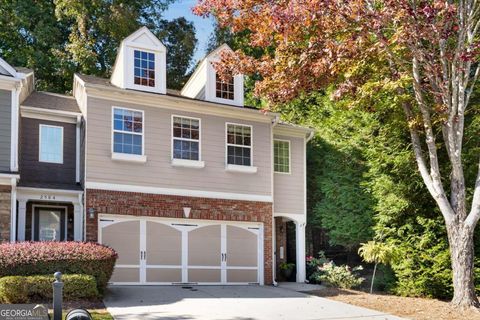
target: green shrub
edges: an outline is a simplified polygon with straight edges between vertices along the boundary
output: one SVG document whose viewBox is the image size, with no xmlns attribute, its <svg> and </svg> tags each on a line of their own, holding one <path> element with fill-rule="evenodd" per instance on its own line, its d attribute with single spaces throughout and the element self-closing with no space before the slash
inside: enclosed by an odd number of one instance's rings
<svg viewBox="0 0 480 320">
<path fill-rule="evenodd" d="M 316 279 L 315 275 L 317 272 L 319 267 L 323 266 L 324 264 L 329 262 L 330 260 L 326 258 L 324 251 L 319 251 L 318 254 L 318 258 L 311 256 L 306 257 L 306 276 L 307 280 L 311 283 L 321 283 Z"/>
<path fill-rule="evenodd" d="M 293 263 L 282 262 L 279 267 L 281 271 L 282 270 L 292 270 L 294 269 L 296 265 Z"/>
<path fill-rule="evenodd" d="M 117 258 L 117 253 L 111 248 L 98 244 L 90 242 L 22 242 L 18 243 L 8 243 L 0 245 L 0 277 L 5 276 L 9 276 L 46 275 L 51 276 L 58 271 L 64 274 L 87 274 L 95 277 L 96 282 L 99 293 L 103 293 L 112 274 L 115 262 Z"/>
<path fill-rule="evenodd" d="M 52 284 L 54 280 L 53 276 L 39 275 L 31 276 L 8 276 L 0 278 L 0 303 L 25 303 L 42 302 L 53 299 L 53 289 Z M 64 301 L 95 298 L 99 297 L 96 281 L 94 277 L 90 275 L 74 274 L 70 275 L 65 275 L 61 278 L 64 284 L 63 293 L 63 297 Z"/>
<path fill-rule="evenodd" d="M 336 266 L 333 261 L 331 261 L 318 268 L 318 271 L 312 275 L 313 279 L 318 282 L 323 282 L 331 286 L 340 288 L 345 289 L 349 289 L 357 287 L 362 283 L 365 279 L 355 274 L 358 270 L 359 271 L 364 269 L 360 266 L 352 268 L 346 265 Z"/>
</svg>

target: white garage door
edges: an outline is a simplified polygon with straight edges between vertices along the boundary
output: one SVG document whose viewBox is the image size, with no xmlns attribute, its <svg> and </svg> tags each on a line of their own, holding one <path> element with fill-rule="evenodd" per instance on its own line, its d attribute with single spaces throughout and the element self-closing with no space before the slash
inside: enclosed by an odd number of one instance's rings
<svg viewBox="0 0 480 320">
<path fill-rule="evenodd" d="M 101 215 L 99 219 L 99 242 L 114 248 L 118 253 L 119 257 L 111 280 L 112 284 L 179 284 L 184 283 L 207 284 L 243 284 L 256 283 L 263 284 L 263 226 L 259 223 L 248 223 L 167 219 L 155 218 L 122 217 L 109 215 Z"/>
</svg>

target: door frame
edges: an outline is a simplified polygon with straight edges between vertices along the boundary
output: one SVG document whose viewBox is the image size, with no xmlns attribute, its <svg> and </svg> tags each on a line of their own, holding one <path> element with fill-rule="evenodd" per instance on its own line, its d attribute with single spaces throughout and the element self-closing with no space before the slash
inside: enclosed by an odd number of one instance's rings
<svg viewBox="0 0 480 320">
<path fill-rule="evenodd" d="M 64 226 L 59 226 L 64 229 L 64 239 L 63 239 L 58 242 L 62 242 L 67 241 L 68 237 L 68 206 L 56 205 L 40 204 L 36 203 L 38 204 L 32 204 L 31 215 L 31 240 L 34 241 L 38 241 L 40 240 L 35 240 L 35 228 L 38 227 L 35 222 L 35 218 L 37 214 L 37 210 L 38 210 L 38 214 L 41 209 L 56 209 L 63 210 L 64 220 Z"/>
<path fill-rule="evenodd" d="M 196 227 L 214 225 L 221 225 L 223 230 L 228 225 L 258 228 L 257 243 L 258 243 L 257 252 L 257 279 L 259 285 L 264 285 L 264 226 L 262 222 L 235 221 L 225 220 L 214 220 L 175 218 L 122 215 L 99 213 L 97 219 L 97 227 L 98 243 L 102 243 L 102 220 L 114 220 L 114 223 L 128 221 L 140 221 L 140 226 L 139 230 L 140 244 L 139 252 L 146 250 L 146 221 L 160 222 L 170 225 L 175 222 L 179 224 L 176 229 L 182 232 L 182 281 L 178 283 L 166 282 L 146 282 L 146 259 L 139 259 L 139 278 L 140 282 L 112 282 L 111 285 L 183 285 L 187 284 L 204 285 L 247 285 L 253 283 L 227 283 L 225 274 L 227 269 L 226 262 L 222 261 L 220 269 L 222 274 L 221 282 L 217 283 L 201 283 L 183 282 L 184 280 L 188 279 L 188 232 L 186 227 Z M 226 251 L 226 239 L 222 238 L 221 249 Z"/>
</svg>

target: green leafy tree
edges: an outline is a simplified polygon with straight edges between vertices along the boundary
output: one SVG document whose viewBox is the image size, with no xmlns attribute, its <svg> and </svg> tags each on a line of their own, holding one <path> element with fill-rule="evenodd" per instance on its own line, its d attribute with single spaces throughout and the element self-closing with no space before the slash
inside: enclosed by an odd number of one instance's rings
<svg viewBox="0 0 480 320">
<path fill-rule="evenodd" d="M 331 100 L 328 93 L 318 92 L 295 100 L 290 103 L 277 107 L 282 113 L 285 120 L 310 126 L 318 129 L 315 139 L 309 143 L 308 157 L 308 183 L 309 223 L 327 229 L 330 244 L 341 246 L 352 252 L 360 243 L 370 240 L 373 235 L 373 226 L 374 202 L 365 183 L 365 176 L 369 170 L 364 153 L 372 141 L 375 128 L 379 125 L 374 114 L 360 110 L 353 114 L 346 106 Z"/>
<path fill-rule="evenodd" d="M 195 36 L 195 28 L 192 22 L 187 21 L 184 17 L 180 17 L 171 21 L 163 20 L 158 28 L 157 36 L 167 48 L 167 87 L 173 89 L 181 89 L 187 80 L 189 75 L 188 73 L 192 66 L 194 52 L 198 42 Z"/>
<path fill-rule="evenodd" d="M 359 255 L 363 258 L 363 260 L 370 263 L 374 263 L 374 268 L 371 283 L 370 289 L 370 293 L 372 293 L 374 284 L 377 267 L 378 264 L 388 265 L 393 262 L 397 260 L 399 256 L 397 251 L 395 247 L 390 244 L 374 241 L 368 241 L 367 243 L 362 243 L 358 251 Z"/>
<path fill-rule="evenodd" d="M 142 26 L 146 26 L 156 34 L 162 33 L 162 40 L 179 44 L 184 51 L 180 59 L 172 60 L 174 86 L 184 74 L 178 75 L 191 65 L 184 60 L 192 57 L 196 42 L 192 24 L 182 19 L 167 22 L 162 19 L 162 13 L 173 0 L 120 0 L 116 1 L 78 0 L 24 1 L 0 0 L 0 55 L 13 65 L 24 66 L 35 69 L 38 90 L 65 92 L 71 90 L 73 74 L 77 72 L 100 76 L 109 76 L 116 57 L 117 49 L 121 40 Z M 177 58 L 181 55 L 177 51 L 169 56 Z M 162 28 L 169 29 L 168 33 L 163 32 Z"/>
</svg>

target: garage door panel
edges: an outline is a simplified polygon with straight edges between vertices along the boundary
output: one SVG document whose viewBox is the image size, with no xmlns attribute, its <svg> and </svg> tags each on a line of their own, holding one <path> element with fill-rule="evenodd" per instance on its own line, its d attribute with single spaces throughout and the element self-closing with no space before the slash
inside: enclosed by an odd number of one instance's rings
<svg viewBox="0 0 480 320">
<path fill-rule="evenodd" d="M 113 248 L 118 254 L 117 264 L 135 265 L 139 264 L 140 252 L 140 221 L 122 221 L 124 222 L 119 222 L 106 226 L 102 230 L 102 243 Z"/>
<path fill-rule="evenodd" d="M 182 269 L 180 268 L 176 269 L 162 268 L 157 269 L 153 268 L 147 268 L 146 273 L 146 281 L 149 282 L 161 282 L 165 283 L 172 282 L 181 282 L 182 280 Z"/>
<path fill-rule="evenodd" d="M 115 267 L 114 271 L 110 280 L 110 282 L 126 282 L 139 283 L 140 281 L 140 268 L 133 268 Z"/>
<path fill-rule="evenodd" d="M 198 228 L 188 232 L 188 266 L 221 266 L 221 225 L 212 225 Z"/>
<path fill-rule="evenodd" d="M 221 270 L 219 269 L 188 269 L 188 281 L 190 282 L 207 283 L 220 283 L 221 281 Z"/>
<path fill-rule="evenodd" d="M 231 270 L 227 270 L 227 282 L 234 283 L 257 283 L 258 281 L 258 272 L 255 268 L 255 270 L 242 270 L 235 269 Z"/>
<path fill-rule="evenodd" d="M 260 238 L 258 229 L 251 225 L 241 223 L 229 222 L 199 221 L 197 225 L 180 220 L 174 225 L 171 220 L 147 217 L 131 218 L 114 217 L 99 221 L 101 242 L 115 249 L 118 253 L 118 259 L 112 277 L 110 281 L 114 283 L 149 284 L 192 282 L 202 284 L 218 284 L 259 283 L 258 277 L 260 268 L 259 263 Z"/>
<path fill-rule="evenodd" d="M 227 253 L 228 257 L 227 262 L 227 266 L 252 267 L 256 267 L 258 263 L 258 236 L 252 232 L 239 227 L 228 225 L 227 228 Z"/>
<path fill-rule="evenodd" d="M 147 254 L 146 261 L 147 265 L 181 265 L 182 253 L 182 232 L 168 225 L 151 221 L 147 221 L 146 228 L 146 250 Z"/>
</svg>

